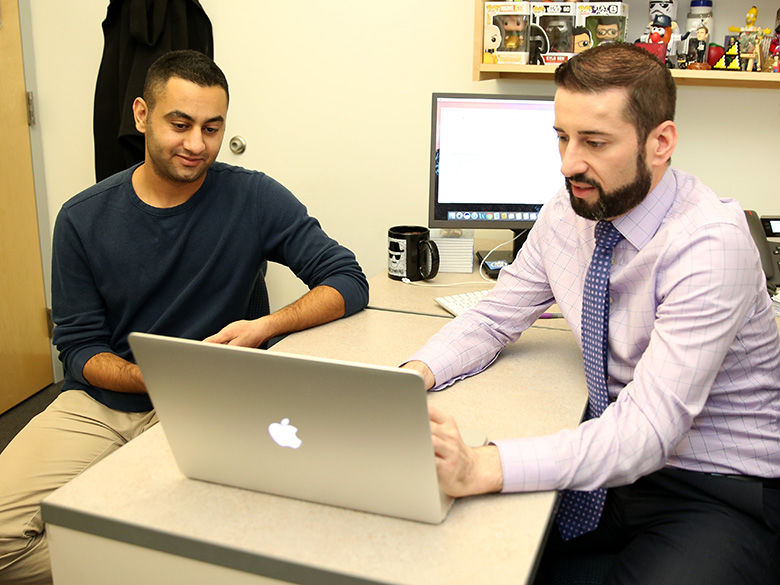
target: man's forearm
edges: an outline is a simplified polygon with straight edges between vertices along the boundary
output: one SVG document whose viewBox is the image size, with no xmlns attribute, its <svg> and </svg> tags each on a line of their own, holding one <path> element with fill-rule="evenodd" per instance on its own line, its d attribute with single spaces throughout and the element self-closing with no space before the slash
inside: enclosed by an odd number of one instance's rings
<svg viewBox="0 0 780 585">
<path fill-rule="evenodd" d="M 296 301 L 265 317 L 267 324 L 268 338 L 305 329 L 341 318 L 345 313 L 345 303 L 341 294 L 335 289 L 329 286 L 324 285 L 315 287 Z"/>
<path fill-rule="evenodd" d="M 284 334 L 302 330 L 340 318 L 345 315 L 345 300 L 335 288 L 323 285 L 314 288 L 295 302 L 269 315 L 250 321 L 244 320 L 231 323 L 215 334 L 205 339 L 206 342 L 252 347 L 258 347 L 269 339 Z"/>
<path fill-rule="evenodd" d="M 146 393 L 147 390 L 140 371 L 137 365 L 111 353 L 104 352 L 95 355 L 86 362 L 83 369 L 83 377 L 94 386 L 119 392 L 132 393 Z"/>
</svg>

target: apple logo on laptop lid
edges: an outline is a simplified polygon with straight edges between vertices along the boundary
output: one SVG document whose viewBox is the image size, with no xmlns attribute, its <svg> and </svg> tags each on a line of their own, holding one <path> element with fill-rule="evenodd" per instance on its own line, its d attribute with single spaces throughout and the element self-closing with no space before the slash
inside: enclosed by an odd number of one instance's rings
<svg viewBox="0 0 780 585">
<path fill-rule="evenodd" d="M 268 433 L 276 444 L 280 446 L 295 449 L 299 448 L 303 442 L 297 435 L 298 428 L 290 424 L 289 418 L 283 418 L 279 423 L 275 422 L 270 424 L 268 428 Z"/>
</svg>

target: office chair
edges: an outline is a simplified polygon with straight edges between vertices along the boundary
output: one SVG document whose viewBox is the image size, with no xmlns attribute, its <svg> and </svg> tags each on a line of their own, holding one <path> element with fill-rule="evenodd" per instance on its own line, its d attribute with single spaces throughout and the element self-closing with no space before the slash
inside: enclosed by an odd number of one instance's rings
<svg viewBox="0 0 780 585">
<path fill-rule="evenodd" d="M 250 293 L 245 314 L 245 318 L 249 320 L 256 319 L 270 313 L 270 307 L 265 278 L 267 270 L 267 262 L 263 261 L 260 270 L 257 275 Z M 280 336 L 269 339 L 260 346 L 261 349 L 267 349 L 285 337 Z"/>
<path fill-rule="evenodd" d="M 269 304 L 269 300 L 265 283 L 265 277 L 267 270 L 267 262 L 263 261 L 260 269 L 255 279 L 248 301 L 245 318 L 249 320 L 256 319 L 262 316 L 269 314 L 270 310 Z"/>
</svg>

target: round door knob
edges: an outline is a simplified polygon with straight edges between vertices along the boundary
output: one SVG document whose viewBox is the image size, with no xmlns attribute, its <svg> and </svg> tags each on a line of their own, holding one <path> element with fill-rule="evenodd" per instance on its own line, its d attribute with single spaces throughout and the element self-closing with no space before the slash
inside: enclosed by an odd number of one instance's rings
<svg viewBox="0 0 780 585">
<path fill-rule="evenodd" d="M 241 154 L 245 151 L 247 144 L 246 140 L 241 136 L 235 136 L 230 139 L 229 146 L 232 153 L 237 154 Z"/>
</svg>

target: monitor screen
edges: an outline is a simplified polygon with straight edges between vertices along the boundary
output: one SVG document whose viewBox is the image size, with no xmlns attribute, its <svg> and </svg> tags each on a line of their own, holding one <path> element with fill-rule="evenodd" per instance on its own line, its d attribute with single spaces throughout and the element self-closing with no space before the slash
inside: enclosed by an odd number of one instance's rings
<svg viewBox="0 0 780 585">
<path fill-rule="evenodd" d="M 522 230 L 532 226 L 542 206 L 563 186 L 557 137 L 554 127 L 554 97 L 536 97 L 487 94 L 438 94 L 433 94 L 430 185 L 429 226 L 439 228 L 499 228 Z"/>
</svg>

